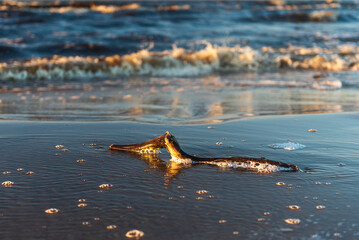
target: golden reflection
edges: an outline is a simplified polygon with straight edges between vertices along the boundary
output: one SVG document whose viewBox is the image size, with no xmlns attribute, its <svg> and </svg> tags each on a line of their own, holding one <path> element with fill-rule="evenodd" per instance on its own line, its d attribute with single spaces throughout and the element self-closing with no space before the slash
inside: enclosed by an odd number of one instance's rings
<svg viewBox="0 0 359 240">
<path fill-rule="evenodd" d="M 141 159 L 142 160 L 147 164 L 150 169 L 154 169 L 159 171 L 163 173 L 164 181 L 165 181 L 165 185 L 169 184 L 172 179 L 180 173 L 182 169 L 188 168 L 192 166 L 191 164 L 187 164 L 187 165 L 174 162 L 170 161 L 165 161 L 160 158 L 159 154 L 141 154 L 133 152 L 121 152 L 121 154 L 125 154 L 132 157 Z"/>
<path fill-rule="evenodd" d="M 216 102 L 218 103 L 212 104 L 209 108 L 208 113 L 208 117 L 221 116 L 222 116 L 224 112 L 223 109 L 223 105 L 222 107 L 223 103 L 221 102 Z"/>
</svg>

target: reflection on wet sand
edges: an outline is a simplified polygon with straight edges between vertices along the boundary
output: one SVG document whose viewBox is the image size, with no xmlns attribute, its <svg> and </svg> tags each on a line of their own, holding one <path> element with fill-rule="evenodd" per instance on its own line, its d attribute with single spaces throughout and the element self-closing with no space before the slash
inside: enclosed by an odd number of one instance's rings
<svg viewBox="0 0 359 240">
<path fill-rule="evenodd" d="M 164 179 L 166 185 L 175 177 L 179 174 L 180 174 L 182 169 L 193 167 L 191 164 L 185 165 L 186 164 L 182 164 L 172 161 L 165 161 L 160 158 L 159 154 L 142 154 L 131 152 L 121 152 L 121 153 L 134 158 L 138 158 L 142 160 L 148 165 L 150 169 L 155 169 L 160 172 L 163 173 Z M 119 154 L 112 151 L 111 154 Z"/>
<path fill-rule="evenodd" d="M 252 116 L 340 112 L 349 111 L 355 111 L 359 109 L 359 95 L 354 88 L 348 88 L 330 89 L 331 84 L 327 83 L 328 89 L 314 89 L 307 86 L 318 80 L 310 73 L 302 73 L 295 75 L 277 73 L 264 75 L 246 74 L 234 77 L 228 76 L 223 77 L 215 76 L 196 78 L 177 78 L 173 79 L 153 78 L 148 79 L 136 78 L 109 80 L 103 82 L 51 84 L 31 87 L 10 87 L 0 89 L 0 113 L 4 119 L 20 119 L 81 120 L 131 120 L 143 122 L 213 123 Z M 326 82 L 338 81 L 333 77 L 323 77 Z M 348 77 L 348 81 L 353 81 Z"/>
</svg>

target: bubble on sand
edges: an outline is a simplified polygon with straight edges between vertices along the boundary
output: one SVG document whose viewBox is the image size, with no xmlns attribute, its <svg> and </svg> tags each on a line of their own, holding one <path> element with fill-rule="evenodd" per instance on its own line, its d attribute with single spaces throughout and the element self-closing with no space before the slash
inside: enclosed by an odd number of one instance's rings
<svg viewBox="0 0 359 240">
<path fill-rule="evenodd" d="M 320 210 L 327 208 L 326 207 L 322 205 L 319 205 L 315 207 L 317 208 L 315 209 Z"/>
<path fill-rule="evenodd" d="M 99 185 L 99 188 L 103 189 L 107 189 L 113 187 L 113 185 L 111 184 L 103 184 Z"/>
<path fill-rule="evenodd" d="M 45 213 L 50 214 L 55 214 L 59 212 L 59 209 L 54 208 L 50 208 L 50 209 L 45 210 Z"/>
<path fill-rule="evenodd" d="M 203 195 L 208 193 L 208 191 L 206 190 L 199 190 L 195 192 L 198 194 Z"/>
<path fill-rule="evenodd" d="M 308 132 L 317 132 L 317 130 L 315 129 L 309 129 Z"/>
<path fill-rule="evenodd" d="M 77 159 L 77 163 L 85 163 L 87 161 L 83 159 L 79 159 L 78 161 Z"/>
<path fill-rule="evenodd" d="M 5 187 L 12 187 L 14 184 L 14 182 L 10 181 L 4 181 L 4 183 L 3 181 L 1 185 Z"/>
<path fill-rule="evenodd" d="M 131 230 L 126 233 L 126 237 L 129 238 L 140 238 L 144 236 L 144 232 L 140 231 L 141 230 L 133 229 L 135 230 Z"/>
<path fill-rule="evenodd" d="M 11 172 L 9 171 L 4 171 L 3 174 L 6 175 L 11 174 Z"/>
<path fill-rule="evenodd" d="M 287 218 L 289 219 L 285 219 L 284 222 L 288 224 L 295 225 L 299 224 L 301 221 L 300 219 L 294 218 Z"/>
<path fill-rule="evenodd" d="M 298 150 L 305 148 L 306 146 L 302 144 L 293 142 L 288 142 L 284 143 L 277 143 L 268 145 L 268 147 L 275 149 L 282 149 L 291 151 Z"/>
<path fill-rule="evenodd" d="M 115 225 L 108 225 L 106 228 L 109 230 L 113 230 L 117 228 L 117 226 Z"/>
<path fill-rule="evenodd" d="M 287 206 L 288 209 L 293 210 L 299 210 L 300 208 L 300 206 L 296 205 L 291 205 Z"/>
<path fill-rule="evenodd" d="M 277 182 L 276 185 L 279 186 L 285 186 L 285 183 L 283 182 Z"/>
<path fill-rule="evenodd" d="M 223 224 L 227 222 L 227 221 L 223 219 L 218 221 L 220 224 Z"/>
<path fill-rule="evenodd" d="M 56 145 L 55 148 L 58 149 L 63 149 L 65 147 L 62 145 Z"/>
<path fill-rule="evenodd" d="M 31 171 L 29 171 L 25 174 L 28 175 L 34 175 L 35 173 Z"/>
<path fill-rule="evenodd" d="M 82 203 L 78 204 L 79 209 L 80 208 L 84 208 L 87 207 L 87 204 L 85 203 Z"/>
</svg>

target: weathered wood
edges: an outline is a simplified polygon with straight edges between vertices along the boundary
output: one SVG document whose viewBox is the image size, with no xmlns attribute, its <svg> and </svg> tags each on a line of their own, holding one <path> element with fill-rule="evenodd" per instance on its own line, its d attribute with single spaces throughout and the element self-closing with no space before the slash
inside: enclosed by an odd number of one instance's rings
<svg viewBox="0 0 359 240">
<path fill-rule="evenodd" d="M 166 148 L 170 154 L 172 158 L 178 159 L 189 160 L 200 163 L 211 162 L 238 162 L 249 163 L 254 162 L 258 164 L 263 163 L 285 168 L 289 169 L 291 171 L 297 171 L 300 169 L 295 165 L 275 161 L 264 158 L 232 157 L 222 157 L 206 158 L 202 158 L 190 155 L 185 152 L 181 149 L 179 144 L 175 137 L 168 132 L 163 135 L 142 143 L 129 145 L 111 145 L 108 149 L 113 150 L 128 151 L 142 153 L 153 153 L 157 152 L 160 148 Z"/>
</svg>

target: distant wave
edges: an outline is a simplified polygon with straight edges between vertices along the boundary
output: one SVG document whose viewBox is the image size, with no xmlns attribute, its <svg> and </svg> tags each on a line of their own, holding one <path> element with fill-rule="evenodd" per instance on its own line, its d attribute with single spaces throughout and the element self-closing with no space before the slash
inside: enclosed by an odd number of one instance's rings
<svg viewBox="0 0 359 240">
<path fill-rule="evenodd" d="M 322 10 L 322 11 L 300 12 L 294 12 L 278 13 L 270 15 L 262 16 L 263 19 L 273 21 L 278 21 L 301 22 L 334 22 L 338 21 L 340 15 L 337 13 L 333 11 L 326 11 Z"/>
<path fill-rule="evenodd" d="M 147 49 L 125 55 L 116 55 L 104 57 L 81 57 L 77 56 L 69 57 L 55 55 L 49 58 L 35 58 L 24 61 L 4 62 L 0 64 L 0 80 L 36 80 L 69 79 L 120 76 L 153 76 L 176 77 L 188 77 L 206 75 L 214 73 L 231 73 L 277 71 L 281 69 L 293 69 L 321 71 L 352 71 L 359 70 L 359 47 L 355 46 L 343 45 L 332 48 L 321 48 L 317 47 L 309 48 L 294 46 L 276 49 L 271 47 L 267 47 L 257 50 L 247 46 L 238 46 L 232 47 L 212 45 L 208 43 L 204 49 L 196 51 L 188 50 L 174 46 L 173 49 L 160 52 L 152 52 Z"/>
<path fill-rule="evenodd" d="M 343 9 L 352 9 L 358 6 L 356 2 L 347 2 L 343 3 L 323 1 L 283 1 L 279 0 L 275 1 L 241 1 L 237 3 L 231 3 L 230 1 L 226 3 L 220 1 L 216 2 L 208 1 L 213 3 L 204 5 L 198 2 L 184 2 L 180 4 L 174 4 L 170 1 L 158 2 L 137 2 L 95 1 L 84 1 L 80 0 L 70 1 L 48 1 L 44 0 L 36 1 L 19 1 L 5 0 L 0 2 L 0 11 L 15 10 L 32 10 L 47 11 L 51 13 L 64 14 L 72 12 L 79 14 L 91 12 L 96 12 L 104 14 L 112 14 L 125 11 L 149 11 L 153 13 L 182 11 L 195 12 L 209 12 L 220 9 L 235 11 L 249 10 L 250 14 L 239 15 L 240 20 L 245 22 L 247 20 L 251 22 L 262 21 L 278 21 L 301 22 L 335 22 L 339 20 L 358 20 L 356 14 L 347 13 L 340 11 Z"/>
<path fill-rule="evenodd" d="M 57 1 L 52 2 L 50 1 L 16 1 L 7 0 L 0 2 L 0 11 L 3 11 L 11 9 L 32 9 L 47 10 L 53 13 L 63 13 L 72 12 L 81 13 L 90 11 L 99 12 L 104 14 L 108 14 L 113 13 L 120 11 L 133 10 L 154 10 L 158 12 L 169 11 L 183 11 L 188 10 L 191 8 L 189 4 L 170 4 L 168 3 L 164 4 L 156 3 L 155 5 L 149 4 L 141 5 L 138 3 L 120 3 L 104 1 L 88 1 L 90 2 L 82 1 L 61 1 L 63 2 Z"/>
</svg>

